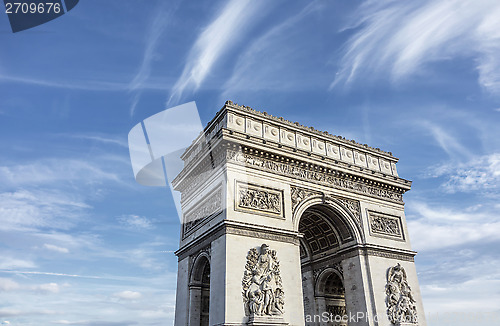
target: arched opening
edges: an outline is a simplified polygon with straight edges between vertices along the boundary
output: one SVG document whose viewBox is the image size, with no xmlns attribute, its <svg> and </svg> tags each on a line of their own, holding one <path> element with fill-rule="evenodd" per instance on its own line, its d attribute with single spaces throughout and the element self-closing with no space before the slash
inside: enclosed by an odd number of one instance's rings
<svg viewBox="0 0 500 326">
<path fill-rule="evenodd" d="M 342 317 L 347 315 L 345 296 L 345 290 L 342 278 L 337 272 L 330 270 L 326 270 L 324 275 L 320 276 L 317 282 L 317 286 L 316 301 L 321 310 L 326 311 L 330 317 L 326 324 L 333 324 L 333 322 L 337 325 L 348 325 Z"/>
<path fill-rule="evenodd" d="M 197 257 L 193 266 L 191 276 L 189 287 L 190 302 L 189 311 L 189 325 L 198 326 L 209 326 L 210 292 L 210 263 L 208 259 L 205 255 L 202 255 Z"/>
<path fill-rule="evenodd" d="M 298 229 L 303 236 L 300 243 L 304 312 L 306 319 L 306 325 L 347 325 L 341 318 L 347 314 L 341 257 L 337 254 L 340 250 L 356 243 L 356 237 L 352 227 L 346 221 L 339 212 L 329 205 L 317 204 L 307 208 L 300 217 Z"/>
</svg>

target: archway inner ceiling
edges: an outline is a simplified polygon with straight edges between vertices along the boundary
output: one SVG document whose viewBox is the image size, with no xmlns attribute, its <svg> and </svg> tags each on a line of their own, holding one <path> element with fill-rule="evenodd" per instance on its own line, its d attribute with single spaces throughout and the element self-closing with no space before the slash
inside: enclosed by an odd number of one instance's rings
<svg viewBox="0 0 500 326">
<path fill-rule="evenodd" d="M 313 256 L 317 254 L 339 248 L 342 244 L 350 241 L 354 239 L 353 235 L 349 228 L 334 211 L 322 205 L 315 205 L 306 210 L 301 217 L 299 224 L 299 232 L 303 233 L 303 238 L 301 242 L 301 256 L 303 257 L 307 256 L 307 252 Z M 307 246 L 307 250 L 303 246 Z"/>
</svg>

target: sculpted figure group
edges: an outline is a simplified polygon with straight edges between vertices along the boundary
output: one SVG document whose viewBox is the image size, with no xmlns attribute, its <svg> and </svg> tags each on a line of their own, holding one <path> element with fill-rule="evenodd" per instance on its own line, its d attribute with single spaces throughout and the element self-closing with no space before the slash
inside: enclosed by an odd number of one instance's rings
<svg viewBox="0 0 500 326">
<path fill-rule="evenodd" d="M 409 323 L 416 324 L 417 320 L 416 301 L 413 297 L 410 286 L 407 281 L 406 273 L 403 267 L 399 263 L 395 266 L 390 268 L 388 272 L 386 289 L 388 310 L 387 311 L 389 319 L 393 324 Z"/>
<path fill-rule="evenodd" d="M 263 316 L 261 315 L 275 316 L 279 316 L 283 314 L 284 299 L 284 295 L 277 256 L 275 250 L 270 250 L 266 244 L 262 244 L 259 252 L 256 248 L 252 248 L 247 255 L 247 263 L 245 267 L 245 271 L 242 283 L 243 287 L 243 298 L 245 306 L 245 311 L 248 316 L 252 315 Z"/>
</svg>

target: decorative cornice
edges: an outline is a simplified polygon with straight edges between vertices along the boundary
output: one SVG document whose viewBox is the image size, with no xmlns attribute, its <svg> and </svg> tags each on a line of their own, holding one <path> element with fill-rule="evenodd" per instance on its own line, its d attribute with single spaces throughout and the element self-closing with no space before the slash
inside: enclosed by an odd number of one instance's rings
<svg viewBox="0 0 500 326">
<path fill-rule="evenodd" d="M 415 251 L 393 248 L 374 245 L 368 244 L 356 244 L 340 250 L 335 253 L 331 253 L 340 261 L 348 258 L 352 258 L 358 256 L 364 256 L 368 257 L 371 256 L 382 257 L 396 260 L 414 262 L 414 257 L 417 253 Z M 317 265 L 324 259 L 328 260 L 330 256 L 326 256 L 318 259 Z"/>
<path fill-rule="evenodd" d="M 181 246 L 175 253 L 178 257 L 179 261 L 190 255 L 214 240 L 225 234 L 230 234 L 239 235 L 266 240 L 270 240 L 295 244 L 298 246 L 300 235 L 299 233 L 283 229 L 270 227 L 264 227 L 253 224 L 226 220 L 222 220 L 211 228 L 195 239 Z"/>
<path fill-rule="evenodd" d="M 366 144 L 360 144 L 353 140 L 349 140 L 344 137 L 330 134 L 329 132 L 316 130 L 315 128 L 311 127 L 304 126 L 297 122 L 293 122 L 285 119 L 282 117 L 277 117 L 270 114 L 264 111 L 259 111 L 247 106 L 237 104 L 230 100 L 225 102 L 225 106 L 218 112 L 220 112 L 229 107 L 235 109 L 265 118 L 303 131 L 328 138 L 344 144 L 351 147 L 354 146 L 362 150 L 368 150 L 375 151 L 379 153 L 387 155 L 395 159 L 392 153 L 384 151 L 379 148 L 375 148 L 371 147 Z"/>
<path fill-rule="evenodd" d="M 345 190 L 398 203 L 403 203 L 402 194 L 407 190 L 401 188 L 368 179 L 322 166 L 288 158 L 278 155 L 266 153 L 259 151 L 254 152 L 246 147 L 239 151 L 229 149 L 226 158 L 234 163 L 259 169 L 281 175 L 316 183 L 322 184 L 336 189 Z"/>
</svg>

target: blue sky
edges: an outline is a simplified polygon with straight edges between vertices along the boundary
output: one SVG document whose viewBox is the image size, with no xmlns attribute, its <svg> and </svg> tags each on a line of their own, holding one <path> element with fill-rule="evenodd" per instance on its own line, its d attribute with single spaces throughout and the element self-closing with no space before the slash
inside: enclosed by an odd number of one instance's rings
<svg viewBox="0 0 500 326">
<path fill-rule="evenodd" d="M 134 180 L 127 147 L 127 132 L 141 120 L 174 105 L 196 101 L 203 124 L 208 122 L 227 99 L 394 153 L 399 159 L 399 175 L 413 181 L 413 189 L 405 195 L 407 217 L 413 248 L 419 252 L 416 261 L 424 304 L 430 325 L 471 325 L 470 319 L 451 323 L 442 314 L 468 311 L 485 313 L 483 318 L 474 318 L 474 325 L 494 325 L 488 316 L 499 316 L 500 288 L 500 191 L 500 3 L 494 0 L 372 1 L 189 1 L 90 0 L 80 2 L 71 12 L 47 24 L 13 35 L 6 15 L 0 15 L 0 258 L 0 323 L 14 325 L 173 325 L 177 260 L 173 253 L 178 247 L 179 224 L 169 189 L 139 186 Z"/>
</svg>

